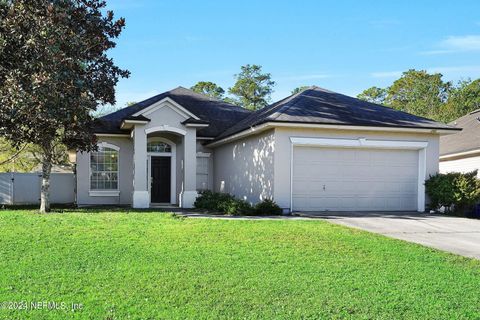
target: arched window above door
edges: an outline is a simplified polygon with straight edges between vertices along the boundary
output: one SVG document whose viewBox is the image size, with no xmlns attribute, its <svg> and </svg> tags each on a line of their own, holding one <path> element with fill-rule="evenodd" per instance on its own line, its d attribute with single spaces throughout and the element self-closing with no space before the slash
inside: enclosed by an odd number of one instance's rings
<svg viewBox="0 0 480 320">
<path fill-rule="evenodd" d="M 170 145 L 164 142 L 160 141 L 151 141 L 147 143 L 147 152 L 169 153 L 172 152 L 172 149 Z"/>
</svg>

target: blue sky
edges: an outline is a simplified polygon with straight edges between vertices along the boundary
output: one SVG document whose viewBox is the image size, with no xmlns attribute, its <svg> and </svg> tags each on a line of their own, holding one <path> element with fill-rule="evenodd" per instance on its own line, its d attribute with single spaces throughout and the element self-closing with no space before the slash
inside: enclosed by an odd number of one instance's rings
<svg viewBox="0 0 480 320">
<path fill-rule="evenodd" d="M 288 95 L 293 88 L 303 85 L 316 85 L 353 96 L 371 86 L 387 86 L 404 71 L 410 68 L 423 69 L 444 74 L 444 79 L 454 81 L 464 78 L 480 78 L 480 0 L 446 1 L 346 1 L 248 1 L 209 1 L 107 0 L 108 6 L 115 14 L 126 18 L 126 28 L 110 54 L 118 65 L 131 71 L 131 78 L 121 80 L 117 88 L 117 107 L 123 107 L 127 101 L 138 101 L 178 86 L 190 87 L 198 81 L 213 81 L 226 89 L 234 84 L 233 74 L 238 73 L 240 66 L 250 63 L 262 65 L 265 72 L 271 73 L 276 84 L 272 99 L 277 100 Z"/>
</svg>

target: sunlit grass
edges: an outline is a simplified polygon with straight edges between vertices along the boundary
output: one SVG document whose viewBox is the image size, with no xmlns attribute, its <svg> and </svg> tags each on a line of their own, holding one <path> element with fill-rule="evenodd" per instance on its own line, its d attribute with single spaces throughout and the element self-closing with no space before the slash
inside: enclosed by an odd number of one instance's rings
<svg viewBox="0 0 480 320">
<path fill-rule="evenodd" d="M 480 317 L 480 261 L 459 257 L 416 245 L 357 230 L 330 224 L 324 221 L 220 220 L 185 218 L 166 213 L 87 210 L 39 215 L 27 210 L 7 211 L 0 211 L 0 301 L 24 302 L 43 301 L 66 303 L 67 309 L 17 310 L 0 310 L 0 319 L 64 319 L 69 317 L 91 319 L 131 319 L 270 318 L 384 318 L 455 319 Z M 81 310 L 71 311 L 70 304 L 83 305 Z"/>
</svg>

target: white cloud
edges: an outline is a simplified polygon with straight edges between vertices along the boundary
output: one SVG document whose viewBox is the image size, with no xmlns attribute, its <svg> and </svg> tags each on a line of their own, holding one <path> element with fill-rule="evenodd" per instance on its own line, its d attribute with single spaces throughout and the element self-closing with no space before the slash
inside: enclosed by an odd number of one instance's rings
<svg viewBox="0 0 480 320">
<path fill-rule="evenodd" d="M 469 35 L 465 36 L 452 36 L 447 38 L 441 42 L 442 46 L 456 50 L 468 51 L 473 50 L 480 50 L 480 35 Z"/>
<path fill-rule="evenodd" d="M 480 73 L 480 65 L 475 65 L 473 66 L 464 66 L 444 67 L 435 67 L 427 69 L 427 71 L 433 73 L 435 72 L 444 74 L 451 73 L 465 73 L 470 74 L 475 73 Z"/>
<path fill-rule="evenodd" d="M 439 48 L 437 49 L 421 52 L 421 54 L 426 55 L 432 55 L 453 53 L 462 52 L 480 51 L 480 35 L 467 35 L 463 36 L 450 36 L 440 41 L 437 46 Z"/>
</svg>

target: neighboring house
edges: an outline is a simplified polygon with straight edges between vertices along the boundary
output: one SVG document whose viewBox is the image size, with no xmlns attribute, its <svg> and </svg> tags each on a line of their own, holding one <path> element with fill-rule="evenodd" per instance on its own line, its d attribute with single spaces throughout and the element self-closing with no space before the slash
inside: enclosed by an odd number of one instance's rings
<svg viewBox="0 0 480 320">
<path fill-rule="evenodd" d="M 199 191 L 206 189 L 229 193 L 253 203 L 269 198 L 273 199 L 283 208 L 290 211 L 351 210 L 425 210 L 424 178 L 438 171 L 439 137 L 459 130 L 447 125 L 322 89 L 313 87 L 254 112 L 179 87 L 108 115 L 101 118 L 97 130 L 99 150 L 95 153 L 77 153 L 77 201 L 79 205 L 108 204 L 127 204 L 137 208 L 145 208 L 158 203 L 178 205 L 185 208 L 191 208 Z"/>
<path fill-rule="evenodd" d="M 480 170 L 480 109 L 468 114 L 456 120 L 451 125 L 464 130 L 452 135 L 442 137 L 440 141 L 440 172 L 444 173 L 451 172 L 470 172 L 474 170 Z"/>
</svg>

